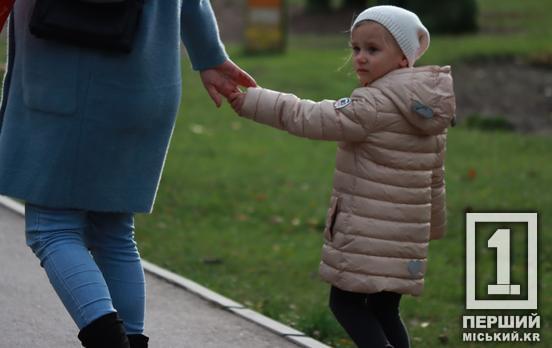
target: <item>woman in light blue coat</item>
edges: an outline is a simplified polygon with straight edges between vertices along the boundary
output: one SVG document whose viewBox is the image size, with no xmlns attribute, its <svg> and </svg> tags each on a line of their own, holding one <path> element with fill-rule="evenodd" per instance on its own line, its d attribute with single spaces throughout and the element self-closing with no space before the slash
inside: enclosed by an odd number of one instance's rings
<svg viewBox="0 0 552 348">
<path fill-rule="evenodd" d="M 199 71 L 205 88 L 217 106 L 239 85 L 254 86 L 254 80 L 229 60 L 219 37 L 217 26 L 209 0 L 146 0 L 131 53 L 127 54 L 87 48 L 36 38 L 28 29 L 35 0 L 17 0 L 10 20 L 8 61 L 0 113 L 0 193 L 26 201 L 26 241 L 39 259 L 57 293 L 80 330 L 79 337 L 85 347 L 130 347 L 146 347 L 148 339 L 144 334 L 144 277 L 134 237 L 133 213 L 151 211 L 176 116 L 181 93 L 180 38 L 186 47 L 194 69 Z"/>
</svg>

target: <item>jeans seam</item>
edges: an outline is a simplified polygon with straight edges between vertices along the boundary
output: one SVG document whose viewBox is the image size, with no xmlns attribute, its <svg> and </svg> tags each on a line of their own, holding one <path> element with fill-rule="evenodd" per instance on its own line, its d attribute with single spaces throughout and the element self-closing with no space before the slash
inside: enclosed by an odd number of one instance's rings
<svg viewBox="0 0 552 348">
<path fill-rule="evenodd" d="M 86 314 L 83 309 L 81 303 L 76 298 L 70 290 L 64 277 L 62 277 L 58 270 L 58 267 L 54 259 L 52 257 L 53 271 L 55 272 L 58 279 L 62 285 L 64 289 L 71 299 L 77 306 L 76 307 L 77 309 L 76 314 L 78 314 L 84 323 L 89 323 L 89 319 L 87 318 Z"/>
<path fill-rule="evenodd" d="M 77 310 L 76 313 L 80 318 L 84 322 L 88 322 L 88 319 L 83 311 L 82 307 L 80 303 L 71 292 L 68 287 L 66 283 L 65 278 L 61 276 L 59 272 L 57 263 L 55 262 L 55 258 L 49 258 L 52 265 L 52 270 L 68 295 L 71 300 L 78 306 L 76 306 Z M 39 237 L 39 242 L 41 246 L 44 242 L 44 234 L 41 230 L 42 225 L 41 224 L 41 219 L 42 211 L 39 209 L 35 209 L 36 215 L 37 230 Z"/>
</svg>

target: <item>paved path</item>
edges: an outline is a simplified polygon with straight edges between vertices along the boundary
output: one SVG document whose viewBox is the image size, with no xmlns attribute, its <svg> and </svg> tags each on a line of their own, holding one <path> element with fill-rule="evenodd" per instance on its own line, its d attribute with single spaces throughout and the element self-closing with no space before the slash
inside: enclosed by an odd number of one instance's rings
<svg viewBox="0 0 552 348">
<path fill-rule="evenodd" d="M 38 261 L 24 242 L 24 218 L 0 205 L 0 348 L 9 348 L 54 347 L 58 348 L 79 347 L 80 343 L 76 337 L 78 331 L 51 287 Z M 196 295 L 147 272 L 146 274 L 148 299 L 146 321 L 147 333 L 150 337 L 150 346 L 156 348 L 199 347 L 203 348 L 218 347 L 260 348 L 295 347 L 299 346 L 289 340 L 214 304 L 207 301 Z M 309 344 L 301 346 L 324 347 L 311 339 L 302 337 Z M 239 310 L 259 315 L 241 307 Z"/>
</svg>

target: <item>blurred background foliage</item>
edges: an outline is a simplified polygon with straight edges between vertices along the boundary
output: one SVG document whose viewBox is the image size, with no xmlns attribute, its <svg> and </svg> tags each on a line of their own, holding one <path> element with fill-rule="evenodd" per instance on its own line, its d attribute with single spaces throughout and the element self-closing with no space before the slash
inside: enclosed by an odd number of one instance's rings
<svg viewBox="0 0 552 348">
<path fill-rule="evenodd" d="M 423 22 L 431 33 L 463 33 L 472 32 L 477 30 L 477 5 L 476 0 L 369 0 L 343 0 L 338 2 L 330 0 L 307 0 L 306 7 L 307 12 L 316 13 L 330 12 L 336 9 L 347 9 L 355 11 L 358 13 L 369 6 L 378 5 L 392 5 L 402 7 L 410 10 L 418 14 Z"/>
</svg>

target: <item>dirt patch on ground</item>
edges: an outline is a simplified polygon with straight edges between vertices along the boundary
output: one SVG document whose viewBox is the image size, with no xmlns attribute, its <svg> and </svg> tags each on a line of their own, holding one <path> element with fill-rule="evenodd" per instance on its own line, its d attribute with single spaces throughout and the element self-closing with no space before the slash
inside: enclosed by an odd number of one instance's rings
<svg viewBox="0 0 552 348">
<path fill-rule="evenodd" d="M 511 59 L 505 60 L 479 61 L 453 66 L 453 72 L 457 102 L 457 112 L 460 120 L 475 113 L 485 117 L 503 117 L 515 126 L 516 130 L 529 133 L 552 134 L 552 70 Z"/>
<path fill-rule="evenodd" d="M 457 100 L 457 114 L 459 122 L 473 115 L 503 118 L 513 125 L 518 132 L 540 134 L 552 134 L 552 65 L 536 65 L 511 58 L 478 60 L 454 65 L 453 70 Z M 334 34 L 344 32 L 354 17 L 354 13 L 350 11 L 341 11 L 326 15 L 305 15 L 301 8 L 289 8 L 289 17 L 290 35 L 308 33 L 321 34 Z M 212 1 L 219 23 L 220 30 L 224 41 L 228 42 L 241 40 L 245 21 L 245 1 L 214 0 Z"/>
</svg>

